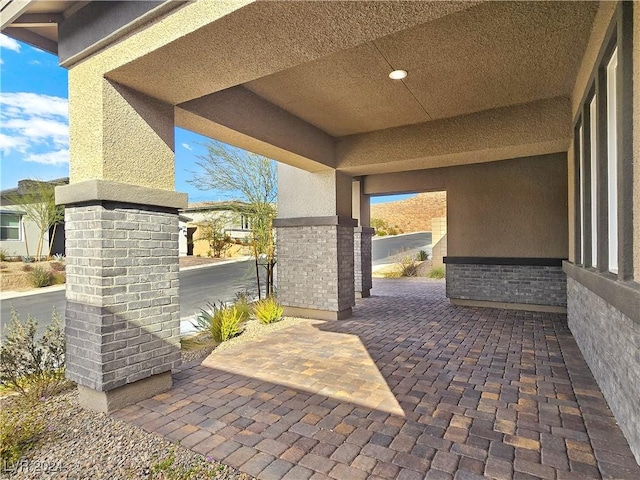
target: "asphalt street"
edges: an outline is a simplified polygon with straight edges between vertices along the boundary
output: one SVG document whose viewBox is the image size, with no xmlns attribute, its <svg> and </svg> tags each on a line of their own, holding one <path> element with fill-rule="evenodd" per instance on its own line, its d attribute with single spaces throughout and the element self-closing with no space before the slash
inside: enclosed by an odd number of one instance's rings
<svg viewBox="0 0 640 480">
<path fill-rule="evenodd" d="M 190 324 L 186 319 L 191 318 L 210 302 L 229 301 L 233 299 L 237 292 L 248 290 L 253 294 L 257 294 L 255 278 L 255 263 L 251 260 L 215 265 L 180 271 L 180 311 L 183 331 L 191 330 Z M 10 321 L 12 305 L 23 320 L 29 315 L 38 321 L 40 334 L 50 321 L 53 307 L 64 319 L 65 301 L 65 290 L 59 290 L 18 297 L 0 301 L 0 329 L 3 333 L 6 326 Z M 421 248 L 430 251 L 427 246 L 431 243 L 431 232 L 422 232 L 413 234 L 376 238 L 372 242 L 372 260 L 374 265 L 399 261 L 398 255 L 408 254 L 415 255 Z"/>
<path fill-rule="evenodd" d="M 378 265 L 388 263 L 393 263 L 399 261 L 403 255 L 416 255 L 420 250 L 424 250 L 431 254 L 431 248 L 426 246 L 431 245 L 432 236 L 431 232 L 417 232 L 419 233 L 405 234 L 396 236 L 374 237 L 372 244 L 372 259 L 373 265 Z"/>
<path fill-rule="evenodd" d="M 206 306 L 207 302 L 227 301 L 232 300 L 237 292 L 248 290 L 257 295 L 255 276 L 255 263 L 251 260 L 245 261 L 190 269 L 180 272 L 180 311 L 182 319 L 190 317 Z M 53 306 L 63 318 L 65 306 L 65 290 L 59 290 L 2 300 L 0 307 L 0 327 L 3 332 L 10 319 L 12 304 L 23 320 L 29 315 L 38 321 L 40 334 L 51 319 Z"/>
</svg>

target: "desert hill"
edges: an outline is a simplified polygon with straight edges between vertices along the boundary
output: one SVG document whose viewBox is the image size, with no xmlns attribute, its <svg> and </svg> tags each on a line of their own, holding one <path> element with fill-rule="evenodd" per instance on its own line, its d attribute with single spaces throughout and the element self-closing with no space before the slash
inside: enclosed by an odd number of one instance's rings
<svg viewBox="0 0 640 480">
<path fill-rule="evenodd" d="M 424 231 L 431 231 L 431 219 L 434 217 L 442 217 L 446 216 L 446 192 L 433 192 L 431 193 L 421 193 L 412 198 L 398 201 L 371 205 L 371 218 L 384 220 L 388 226 L 395 227 L 405 232 Z"/>
</svg>

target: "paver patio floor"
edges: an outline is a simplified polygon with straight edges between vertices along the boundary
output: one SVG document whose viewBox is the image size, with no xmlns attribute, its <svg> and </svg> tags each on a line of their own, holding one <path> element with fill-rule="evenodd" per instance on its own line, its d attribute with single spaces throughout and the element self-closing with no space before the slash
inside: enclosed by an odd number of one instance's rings
<svg viewBox="0 0 640 480">
<path fill-rule="evenodd" d="M 261 479 L 414 479 L 533 478 L 568 479 L 591 478 L 640 478 L 640 470 L 570 332 L 564 315 L 451 306 L 445 298 L 443 282 L 417 280 L 375 280 L 372 297 L 358 300 L 352 319 L 334 322 L 307 321 L 212 355 L 201 364 L 184 365 L 174 376 L 173 390 L 116 412 L 116 416 Z"/>
</svg>

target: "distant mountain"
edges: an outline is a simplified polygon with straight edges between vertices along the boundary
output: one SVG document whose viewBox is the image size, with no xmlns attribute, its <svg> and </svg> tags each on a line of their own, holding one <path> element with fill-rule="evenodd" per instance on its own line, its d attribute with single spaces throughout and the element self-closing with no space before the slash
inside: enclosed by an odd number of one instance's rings
<svg viewBox="0 0 640 480">
<path fill-rule="evenodd" d="M 431 231 L 431 219 L 434 217 L 446 217 L 446 192 L 434 192 L 432 193 L 421 193 L 412 198 L 399 201 L 371 205 L 371 219 L 375 218 L 384 220 L 388 226 L 398 228 L 405 232 L 426 231 Z"/>
</svg>

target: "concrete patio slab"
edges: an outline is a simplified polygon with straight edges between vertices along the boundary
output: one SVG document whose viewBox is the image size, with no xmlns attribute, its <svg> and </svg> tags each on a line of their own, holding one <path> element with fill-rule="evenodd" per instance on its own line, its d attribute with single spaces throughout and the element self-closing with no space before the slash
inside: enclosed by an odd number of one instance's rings
<svg viewBox="0 0 640 480">
<path fill-rule="evenodd" d="M 210 356 L 200 365 L 185 365 L 174 376 L 173 390 L 118 411 L 114 415 L 262 479 L 404 479 L 539 478 L 560 479 L 601 478 L 640 479 L 640 471 L 566 324 L 566 315 L 451 306 L 444 296 L 444 282 L 417 280 L 375 280 L 371 298 L 359 300 L 351 320 L 331 322 L 309 321 Z"/>
</svg>

